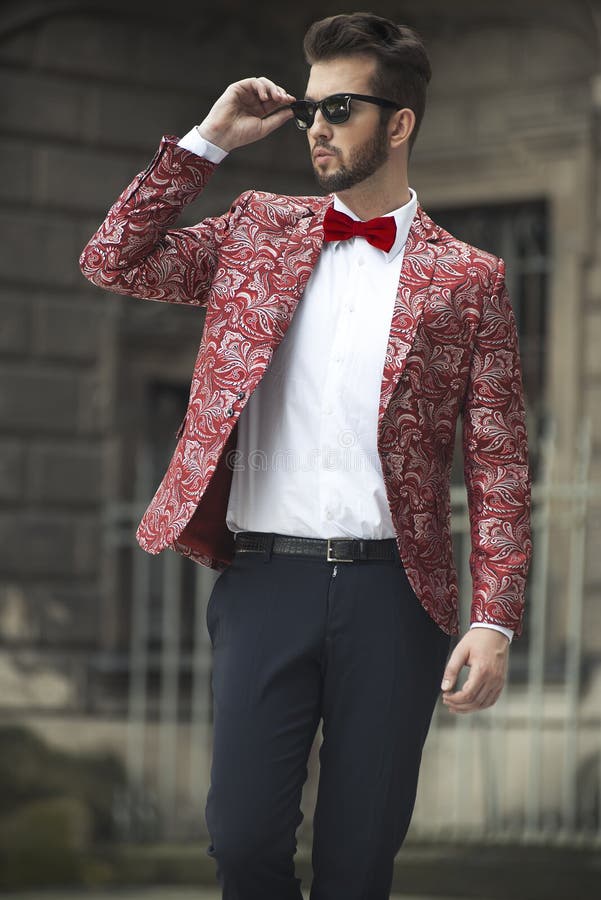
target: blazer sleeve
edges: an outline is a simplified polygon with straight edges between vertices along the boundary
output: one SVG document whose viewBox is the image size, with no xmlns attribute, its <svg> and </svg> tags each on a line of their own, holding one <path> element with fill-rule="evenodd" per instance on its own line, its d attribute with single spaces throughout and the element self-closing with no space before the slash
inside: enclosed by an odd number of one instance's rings
<svg viewBox="0 0 601 900">
<path fill-rule="evenodd" d="M 185 206 L 201 193 L 217 166 L 213 163 L 177 145 L 177 137 L 167 135 L 162 138 L 157 151 L 146 169 L 139 173 L 111 206 L 105 219 L 83 249 L 79 259 L 80 268 L 86 278 L 103 289 L 144 299 L 203 306 L 217 266 L 220 246 L 240 217 L 253 191 L 247 191 L 235 200 L 227 214 L 206 219 L 194 226 L 176 229 L 172 228 Z"/>
<path fill-rule="evenodd" d="M 462 416 L 463 432 L 464 474 L 467 489 L 471 536 L 470 568 L 472 577 L 473 593 L 470 621 L 492 623 L 514 629 L 516 638 L 522 633 L 525 582 L 532 552 L 530 525 L 531 481 L 528 456 L 524 400 L 516 323 L 505 283 L 505 262 L 499 257 L 498 267 L 492 282 L 492 291 L 484 300 L 482 312 L 475 335 L 470 371 Z"/>
</svg>

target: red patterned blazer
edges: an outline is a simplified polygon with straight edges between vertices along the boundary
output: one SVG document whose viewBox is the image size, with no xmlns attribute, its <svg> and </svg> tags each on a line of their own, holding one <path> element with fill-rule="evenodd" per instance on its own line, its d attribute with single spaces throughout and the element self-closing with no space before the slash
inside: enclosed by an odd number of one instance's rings
<svg viewBox="0 0 601 900">
<path fill-rule="evenodd" d="M 462 415 L 465 476 L 471 525 L 473 595 L 470 621 L 487 621 L 522 631 L 524 584 L 531 553 L 529 524 L 530 486 L 522 384 L 515 323 L 505 285 L 503 259 L 462 242 L 435 224 L 419 204 L 408 235 L 390 331 L 380 392 L 377 443 L 400 554 L 414 592 L 433 619 L 449 634 L 459 633 L 457 580 L 450 535 L 450 472 L 458 415 Z M 323 244 L 323 217 L 334 196 L 286 196 L 251 190 L 239 195 L 227 213 L 184 228 L 172 228 L 185 205 L 197 198 L 217 166 L 177 145 L 177 137 L 165 135 L 148 167 L 123 191 L 81 254 L 80 265 L 84 276 L 103 289 L 144 299 L 205 307 L 206 319 L 192 378 L 188 408 L 170 464 L 136 531 L 142 549 L 154 555 L 168 547 L 218 571 L 227 568 L 233 557 L 234 542 L 225 520 L 232 475 L 228 452 L 236 448 L 237 422 L 288 328 Z"/>
</svg>

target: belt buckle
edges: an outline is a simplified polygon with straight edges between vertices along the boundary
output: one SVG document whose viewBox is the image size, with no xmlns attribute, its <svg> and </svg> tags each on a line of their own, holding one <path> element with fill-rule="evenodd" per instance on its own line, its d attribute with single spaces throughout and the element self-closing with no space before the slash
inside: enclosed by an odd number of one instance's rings
<svg viewBox="0 0 601 900">
<path fill-rule="evenodd" d="M 337 540 L 328 538 L 327 541 L 327 551 L 326 560 L 330 562 L 354 562 L 354 559 L 343 559 L 334 557 L 331 557 L 331 551 L 332 549 L 331 544 L 332 540 Z"/>
</svg>

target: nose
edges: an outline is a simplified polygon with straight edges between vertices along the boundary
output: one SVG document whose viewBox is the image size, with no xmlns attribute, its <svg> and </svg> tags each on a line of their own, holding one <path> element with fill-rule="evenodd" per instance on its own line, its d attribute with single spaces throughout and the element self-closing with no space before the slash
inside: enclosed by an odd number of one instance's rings
<svg viewBox="0 0 601 900">
<path fill-rule="evenodd" d="M 308 133 L 313 140 L 325 136 L 329 139 L 333 135 L 332 126 L 325 118 L 322 114 L 321 110 L 318 108 L 315 113 L 314 122 L 308 130 Z"/>
</svg>

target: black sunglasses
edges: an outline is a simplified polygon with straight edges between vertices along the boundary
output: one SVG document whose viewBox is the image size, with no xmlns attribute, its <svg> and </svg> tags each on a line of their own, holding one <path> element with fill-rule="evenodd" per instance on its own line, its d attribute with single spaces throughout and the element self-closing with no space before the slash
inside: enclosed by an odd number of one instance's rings
<svg viewBox="0 0 601 900">
<path fill-rule="evenodd" d="M 352 93 L 340 93 L 331 95 L 319 101 L 303 100 L 295 101 L 288 106 L 293 112 L 295 124 L 301 130 L 305 131 L 313 125 L 317 109 L 321 110 L 323 116 L 330 124 L 340 124 L 346 122 L 351 114 L 351 100 L 359 100 L 385 107 L 397 109 L 403 108 L 396 103 L 392 101 L 367 95 Z"/>
<path fill-rule="evenodd" d="M 363 100 L 367 103 L 374 103 L 378 106 L 388 106 L 394 109 L 402 109 L 399 105 L 391 100 L 384 100 L 380 97 L 371 97 L 366 94 L 332 94 L 322 100 L 296 100 L 287 106 L 281 106 L 262 117 L 266 119 L 283 109 L 291 109 L 294 114 L 294 122 L 301 131 L 305 131 L 312 126 L 315 119 L 315 113 L 320 109 L 324 119 L 332 125 L 340 125 L 349 119 L 351 112 L 351 100 Z"/>
</svg>

